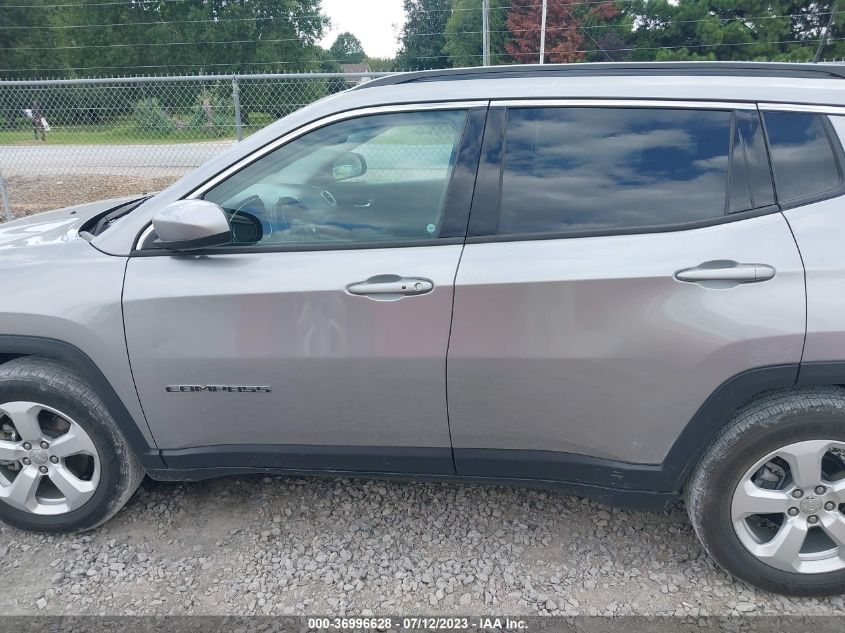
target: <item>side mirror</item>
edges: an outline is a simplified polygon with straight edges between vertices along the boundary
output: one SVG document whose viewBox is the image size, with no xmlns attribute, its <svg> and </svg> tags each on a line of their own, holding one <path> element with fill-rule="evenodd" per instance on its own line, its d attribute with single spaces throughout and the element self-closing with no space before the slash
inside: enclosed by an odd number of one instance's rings
<svg viewBox="0 0 845 633">
<path fill-rule="evenodd" d="M 227 244 L 232 241 L 232 229 L 226 215 L 221 207 L 209 201 L 191 199 L 175 201 L 168 204 L 156 213 L 152 221 L 153 227 L 158 237 L 154 244 L 165 249 L 177 251 L 186 251 Z"/>
<path fill-rule="evenodd" d="M 360 154 L 349 152 L 340 157 L 332 163 L 332 173 L 335 181 L 340 181 L 358 177 L 365 174 L 367 170 L 367 165 L 365 159 Z"/>
</svg>

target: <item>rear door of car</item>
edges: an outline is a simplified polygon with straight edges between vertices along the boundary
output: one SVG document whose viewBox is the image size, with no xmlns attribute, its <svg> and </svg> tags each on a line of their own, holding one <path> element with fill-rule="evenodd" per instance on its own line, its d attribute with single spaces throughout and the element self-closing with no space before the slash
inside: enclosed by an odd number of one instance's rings
<svg viewBox="0 0 845 633">
<path fill-rule="evenodd" d="M 722 383 L 753 368 L 798 364 L 805 334 L 805 301 L 802 263 L 789 227 L 775 202 L 762 125 L 754 103 L 582 101 L 495 101 L 491 106 L 467 242 L 456 279 L 453 323 L 447 367 L 451 435 L 458 474 L 592 482 L 612 486 L 620 476 L 610 467 L 599 475 L 584 470 L 585 463 L 618 466 L 660 464 L 698 409 Z"/>
</svg>

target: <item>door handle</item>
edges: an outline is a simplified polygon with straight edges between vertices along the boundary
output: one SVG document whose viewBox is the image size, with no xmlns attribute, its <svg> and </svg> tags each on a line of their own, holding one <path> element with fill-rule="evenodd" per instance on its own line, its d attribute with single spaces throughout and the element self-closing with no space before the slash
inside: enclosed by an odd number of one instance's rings
<svg viewBox="0 0 845 633">
<path fill-rule="evenodd" d="M 411 277 L 401 277 L 397 275 L 378 275 L 363 281 L 350 284 L 346 288 L 350 294 L 370 297 L 381 300 L 395 300 L 404 296 L 421 295 L 430 292 L 435 287 L 430 279 Z"/>
<path fill-rule="evenodd" d="M 766 281 L 775 277 L 776 271 L 772 266 L 761 264 L 738 263 L 734 261 L 718 260 L 703 263 L 699 266 L 678 271 L 674 276 L 680 281 L 696 283 L 721 282 L 721 285 L 735 285 L 741 283 L 752 283 Z"/>
</svg>

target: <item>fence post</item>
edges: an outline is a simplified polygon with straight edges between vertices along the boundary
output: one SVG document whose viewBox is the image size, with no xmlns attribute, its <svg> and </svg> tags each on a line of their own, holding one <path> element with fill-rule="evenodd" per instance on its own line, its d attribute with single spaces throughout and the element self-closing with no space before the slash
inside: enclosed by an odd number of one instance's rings
<svg viewBox="0 0 845 633">
<path fill-rule="evenodd" d="M 234 112 L 236 133 L 238 142 L 242 141 L 243 137 L 239 93 L 239 89 L 237 81 L 237 77 L 233 76 L 232 81 L 232 94 L 234 105 Z"/>
<path fill-rule="evenodd" d="M 4 180 L 1 171 L 0 174 L 0 196 L 4 210 L 5 216 L 5 221 L 10 221 L 13 219 L 11 209 L 8 198 Z"/>
</svg>

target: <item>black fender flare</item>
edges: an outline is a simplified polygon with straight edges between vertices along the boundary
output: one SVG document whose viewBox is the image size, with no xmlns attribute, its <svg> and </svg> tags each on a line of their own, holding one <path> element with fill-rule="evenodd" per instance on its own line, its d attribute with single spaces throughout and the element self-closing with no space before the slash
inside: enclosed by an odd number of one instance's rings
<svg viewBox="0 0 845 633">
<path fill-rule="evenodd" d="M 132 416 L 103 373 L 87 354 L 72 344 L 54 338 L 16 335 L 0 335 L 0 355 L 23 356 L 45 356 L 62 360 L 75 368 L 102 399 L 132 449 L 146 470 L 165 468 L 158 449 L 150 444 L 142 433 L 137 422 Z"/>
<path fill-rule="evenodd" d="M 797 384 L 800 366 L 796 363 L 761 367 L 742 372 L 730 378 L 720 385 L 701 406 L 678 437 L 659 468 L 660 480 L 653 482 L 657 489 L 680 491 L 696 464 L 736 411 L 762 393 L 769 390 L 789 388 Z"/>
<path fill-rule="evenodd" d="M 693 468 L 727 422 L 732 414 L 765 391 L 810 385 L 845 385 L 845 361 L 814 361 L 791 364 L 761 367 L 740 373 L 723 383 L 705 402 L 678 438 L 661 466 L 662 473 L 671 489 L 681 490 Z"/>
</svg>

